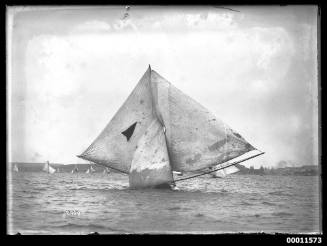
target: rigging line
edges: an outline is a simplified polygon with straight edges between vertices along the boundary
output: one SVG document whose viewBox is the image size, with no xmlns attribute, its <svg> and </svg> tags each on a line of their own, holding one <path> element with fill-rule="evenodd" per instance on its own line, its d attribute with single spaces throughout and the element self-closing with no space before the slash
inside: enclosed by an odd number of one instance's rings
<svg viewBox="0 0 327 246">
<path fill-rule="evenodd" d="M 213 6 L 211 7 L 218 8 L 225 9 L 236 12 L 240 12 L 242 11 L 232 9 L 227 7 L 219 6 Z"/>
<path fill-rule="evenodd" d="M 103 165 L 95 163 L 96 164 L 102 166 L 106 166 L 104 167 L 109 168 L 117 171 L 126 175 L 128 175 L 130 174 L 126 172 L 118 169 L 116 168 L 110 167 Z"/>
<path fill-rule="evenodd" d="M 264 154 L 266 152 L 262 152 L 260 153 L 255 155 L 247 158 L 225 166 L 217 169 L 206 172 L 196 175 L 192 176 L 179 179 L 173 181 L 175 182 L 189 179 L 193 178 L 207 174 L 220 170 L 224 169 L 228 167 L 232 166 L 245 161 L 251 159 L 260 155 Z"/>
<path fill-rule="evenodd" d="M 228 139 L 226 130 L 226 126 L 224 122 L 223 123 L 225 135 L 225 139 L 224 150 L 224 160 L 227 154 L 226 148 L 228 147 L 227 144 Z"/>
<path fill-rule="evenodd" d="M 113 169 L 124 174 L 129 175 L 129 173 L 123 171 L 116 168 L 110 167 L 108 168 Z M 107 166 L 100 164 L 99 164 L 95 162 L 94 163 L 98 165 L 107 167 Z M 82 156 L 77 156 L 78 158 L 82 158 L 83 160 Z"/>
<path fill-rule="evenodd" d="M 122 171 L 118 169 L 111 167 L 109 167 L 105 166 L 108 168 L 113 169 L 126 175 L 129 175 L 129 173 Z"/>
</svg>

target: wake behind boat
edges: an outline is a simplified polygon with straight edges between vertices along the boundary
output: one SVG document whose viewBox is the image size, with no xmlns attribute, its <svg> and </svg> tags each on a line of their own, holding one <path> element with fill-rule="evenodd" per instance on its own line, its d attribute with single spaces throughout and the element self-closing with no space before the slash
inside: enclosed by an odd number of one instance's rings
<svg viewBox="0 0 327 246">
<path fill-rule="evenodd" d="M 145 188 L 168 187 L 174 186 L 175 182 L 207 174 L 201 170 L 213 167 L 206 173 L 211 173 L 216 171 L 214 167 L 218 164 L 228 163 L 219 169 L 228 168 L 236 164 L 263 154 L 246 141 L 241 135 L 217 118 L 205 108 L 188 96 L 184 94 L 149 66 L 149 67 L 127 99 L 105 128 L 89 147 L 78 157 L 129 175 L 129 184 L 131 188 Z M 199 173 L 193 176 L 174 180 L 173 172 Z M 236 162 L 231 161 L 248 153 L 252 153 L 252 155 Z"/>
</svg>

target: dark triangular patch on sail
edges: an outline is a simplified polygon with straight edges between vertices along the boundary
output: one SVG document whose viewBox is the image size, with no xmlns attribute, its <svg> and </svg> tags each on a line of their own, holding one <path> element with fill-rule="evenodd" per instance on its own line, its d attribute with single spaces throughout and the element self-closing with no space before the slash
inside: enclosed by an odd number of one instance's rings
<svg viewBox="0 0 327 246">
<path fill-rule="evenodd" d="M 129 172 L 132 160 L 138 141 L 155 117 L 153 109 L 150 81 L 150 67 L 144 74 L 134 89 L 121 107 L 104 129 L 94 141 L 79 157 L 89 161 L 127 173 Z M 137 121 L 137 127 L 133 126 Z"/>
<path fill-rule="evenodd" d="M 126 138 L 128 142 L 129 140 L 133 134 L 134 131 L 137 123 L 136 121 L 134 124 L 132 124 L 129 128 L 122 132 L 122 133 Z"/>
</svg>

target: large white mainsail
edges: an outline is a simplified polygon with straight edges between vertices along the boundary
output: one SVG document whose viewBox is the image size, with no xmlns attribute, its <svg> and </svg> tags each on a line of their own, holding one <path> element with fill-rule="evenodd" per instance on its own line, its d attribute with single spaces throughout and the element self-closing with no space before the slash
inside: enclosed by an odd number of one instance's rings
<svg viewBox="0 0 327 246">
<path fill-rule="evenodd" d="M 48 173 L 52 174 L 56 172 L 56 168 L 55 170 L 54 168 L 50 166 L 49 162 L 47 161 L 44 166 L 43 168 L 43 172 L 44 171 Z"/>
<path fill-rule="evenodd" d="M 172 171 L 187 172 L 193 172 L 209 168 L 236 158 L 255 149 L 241 135 L 234 131 L 197 102 L 183 93 L 156 72 L 149 67 L 127 99 L 105 128 L 89 147 L 78 157 L 129 174 L 130 187 L 151 187 L 173 182 Z"/>
</svg>

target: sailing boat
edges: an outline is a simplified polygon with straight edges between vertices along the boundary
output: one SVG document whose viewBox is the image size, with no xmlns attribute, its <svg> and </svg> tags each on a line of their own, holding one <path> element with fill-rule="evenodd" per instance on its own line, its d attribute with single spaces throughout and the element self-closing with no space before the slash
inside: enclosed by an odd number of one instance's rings
<svg viewBox="0 0 327 246">
<path fill-rule="evenodd" d="M 55 170 L 54 168 L 50 166 L 49 161 L 47 161 L 44 166 L 43 169 L 43 171 L 48 172 L 46 173 L 52 174 L 56 172 L 56 168 Z"/>
<path fill-rule="evenodd" d="M 239 171 L 240 171 L 237 167 L 233 166 L 231 166 L 220 170 L 214 171 L 216 172 L 211 173 L 212 177 L 217 178 L 225 178 L 227 175 L 235 173 Z M 221 166 L 219 165 L 215 166 L 218 168 Z"/>
<path fill-rule="evenodd" d="M 76 165 L 75 164 L 75 168 L 71 171 L 72 175 L 73 173 L 77 173 L 78 171 L 78 169 Z"/>
<path fill-rule="evenodd" d="M 90 173 L 90 169 L 88 168 L 86 172 L 85 171 L 86 174 Z"/>
<path fill-rule="evenodd" d="M 179 176 L 182 176 L 184 174 L 182 172 L 174 171 L 173 170 L 173 174 L 175 174 Z"/>
<path fill-rule="evenodd" d="M 103 171 L 103 174 L 110 174 L 110 171 L 107 166 Z"/>
<path fill-rule="evenodd" d="M 91 173 L 95 172 L 95 170 L 91 165 L 90 170 Z"/>
<path fill-rule="evenodd" d="M 77 157 L 126 173 L 129 177 L 129 184 L 131 188 L 157 188 L 170 187 L 174 184 L 173 171 L 182 172 L 198 172 L 221 163 L 225 163 L 250 152 L 256 152 L 238 162 L 247 160 L 263 154 L 246 141 L 242 136 L 233 130 L 197 102 L 179 90 L 149 66 L 147 70 L 127 99 L 101 133 L 85 151 Z M 237 162 L 230 162 L 225 168 L 237 164 Z"/>
<path fill-rule="evenodd" d="M 15 164 L 13 169 L 15 172 L 19 172 L 19 170 L 16 164 Z"/>
</svg>

